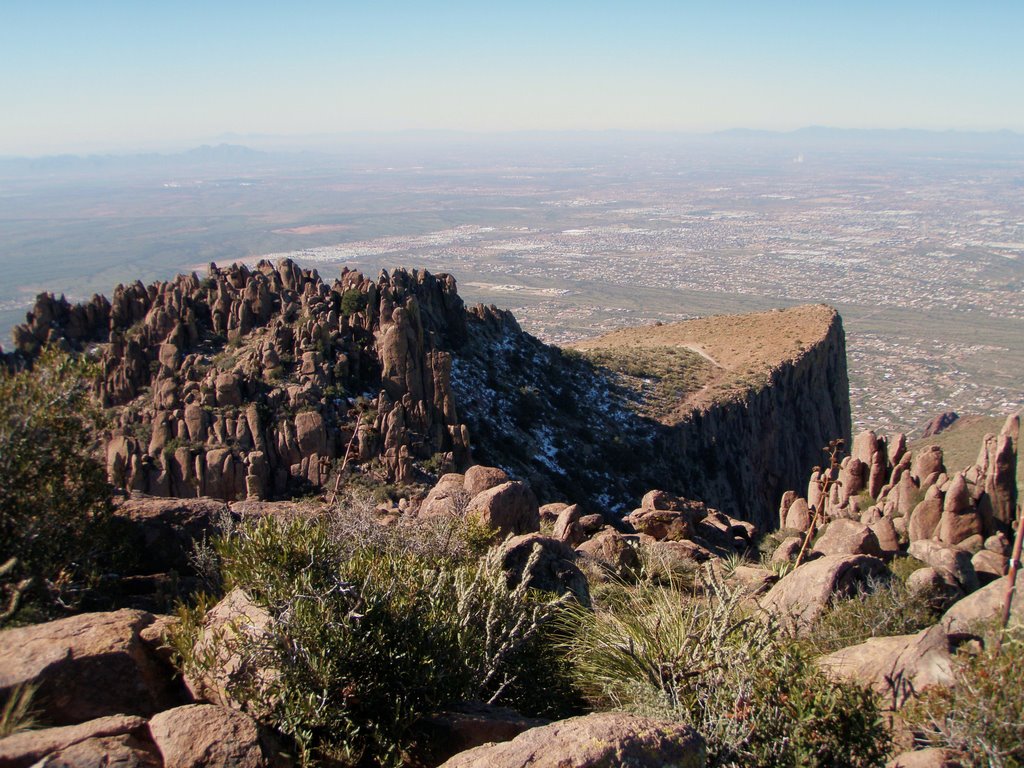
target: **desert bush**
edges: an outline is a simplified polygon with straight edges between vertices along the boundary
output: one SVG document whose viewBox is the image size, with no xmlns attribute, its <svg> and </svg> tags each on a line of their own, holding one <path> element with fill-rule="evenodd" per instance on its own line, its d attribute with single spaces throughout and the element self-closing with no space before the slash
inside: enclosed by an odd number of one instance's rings
<svg viewBox="0 0 1024 768">
<path fill-rule="evenodd" d="M 33 707 L 33 700 L 37 690 L 37 686 L 21 684 L 15 686 L 9 690 L 3 704 L 0 708 L 0 739 L 34 728 L 38 725 L 37 713 Z"/>
<path fill-rule="evenodd" d="M 507 585 L 496 554 L 473 560 L 463 544 L 428 550 L 423 544 L 409 544 L 416 532 L 381 528 L 362 542 L 324 517 L 283 523 L 269 519 L 240 527 L 215 543 L 225 590 L 238 587 L 273 617 L 268 630 L 258 635 L 241 633 L 207 640 L 232 644 L 226 649 L 241 658 L 240 671 L 228 684 L 229 692 L 267 723 L 293 739 L 303 764 L 323 763 L 400 765 L 415 739 L 415 725 L 419 717 L 463 700 L 480 699 L 538 713 L 536 675 L 558 676 L 558 661 L 544 628 L 562 602 Z M 191 653 L 201 629 L 201 610 L 186 611 L 174 644 L 186 673 L 202 676 L 217 655 Z M 548 714 L 558 707 L 547 695 Z"/>
<path fill-rule="evenodd" d="M 819 617 L 811 631 L 807 633 L 807 643 L 814 654 L 824 654 L 866 641 L 870 637 L 902 635 L 917 632 L 935 623 L 941 615 L 925 596 L 912 594 L 907 588 L 904 579 L 895 577 L 887 579 L 871 578 L 849 599 L 836 602 Z"/>
<path fill-rule="evenodd" d="M 619 708 L 650 716 L 677 718 L 696 726 L 708 742 L 709 766 L 882 766 L 889 741 L 874 694 L 858 685 L 830 682 L 817 672 L 799 646 L 787 641 L 768 618 L 747 613 L 740 593 L 711 579 L 702 597 L 644 582 L 619 600 L 612 610 L 589 612 L 576 608 L 566 613 L 572 623 L 564 629 L 565 644 L 577 681 L 593 705 L 599 708 Z"/>
<path fill-rule="evenodd" d="M 104 466 L 96 459 L 94 431 L 101 414 L 90 395 L 90 381 L 95 372 L 87 362 L 54 349 L 45 349 L 31 370 L 13 373 L 0 369 L 0 563 L 0 586 L 4 591 L 0 614 L 0 623 L 16 615 L 20 600 L 44 611 L 60 606 L 73 607 L 85 586 L 97 575 L 99 562 L 109 554 L 108 528 L 111 512 L 111 493 Z"/>
<path fill-rule="evenodd" d="M 965 765 L 993 768 L 1018 768 L 1024 765 L 1024 700 L 1011 687 L 1024 663 L 1024 626 L 1018 624 L 1009 628 L 1000 653 L 991 648 L 977 655 L 957 654 L 954 672 L 954 684 L 950 687 L 935 686 L 924 691 L 905 711 L 905 720 L 930 746 L 943 747 L 955 751 Z"/>
</svg>

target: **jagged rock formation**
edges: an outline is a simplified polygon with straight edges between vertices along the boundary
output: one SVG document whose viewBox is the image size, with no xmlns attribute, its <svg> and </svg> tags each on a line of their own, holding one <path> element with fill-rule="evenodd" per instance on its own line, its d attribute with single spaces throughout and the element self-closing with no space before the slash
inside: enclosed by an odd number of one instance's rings
<svg viewBox="0 0 1024 768">
<path fill-rule="evenodd" d="M 162 496 L 258 499 L 325 483 L 334 463 L 351 446 L 360 463 L 377 462 L 382 478 L 401 481 L 409 478 L 413 461 L 442 453 L 456 465 L 468 459 L 468 435 L 458 419 L 449 384 L 451 352 L 466 340 L 466 314 L 452 278 L 418 271 L 383 273 L 376 283 L 347 270 L 330 286 L 315 273 L 286 260 L 276 265 L 211 267 L 205 279 L 183 274 L 169 282 L 118 286 L 111 301 L 98 297 L 74 308 L 50 295 L 40 295 L 27 323 L 14 329 L 15 353 L 29 358 L 46 342 L 82 350 L 95 343 L 102 373 L 96 394 L 117 414 L 105 446 L 109 477 L 117 486 Z"/>
<path fill-rule="evenodd" d="M 542 501 L 575 500 L 590 512 L 627 513 L 633 500 L 653 486 L 705 501 L 730 515 L 771 527 L 777 496 L 821 458 L 820 446 L 849 432 L 849 412 L 843 331 L 834 309 L 810 307 L 733 319 L 725 336 L 757 341 L 756 329 L 778 324 L 801 328 L 803 337 L 774 349 L 765 339 L 736 351 L 726 364 L 745 374 L 694 400 L 668 393 L 676 410 L 671 420 L 653 418 L 602 364 L 544 344 L 522 331 L 510 313 L 481 305 L 466 309 L 451 276 L 401 270 L 370 280 L 346 269 L 333 284 L 285 259 L 277 265 L 210 267 L 205 278 L 185 274 L 165 283 L 119 285 L 109 301 L 99 296 L 79 306 L 42 294 L 25 324 L 14 329 L 15 355 L 28 360 L 47 342 L 95 355 L 102 373 L 96 393 L 115 415 L 104 447 L 109 476 L 117 486 L 159 496 L 261 499 L 293 495 L 330 485 L 343 464 L 381 482 L 424 481 L 440 468 L 461 470 L 470 463 L 470 435 L 477 459 L 529 483 Z M 756 361 L 745 366 L 743 357 L 757 353 Z"/>
</svg>

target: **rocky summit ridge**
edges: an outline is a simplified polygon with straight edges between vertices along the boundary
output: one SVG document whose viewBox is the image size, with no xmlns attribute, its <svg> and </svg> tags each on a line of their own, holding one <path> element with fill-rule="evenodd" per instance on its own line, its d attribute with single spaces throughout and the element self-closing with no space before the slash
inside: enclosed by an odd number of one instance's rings
<svg viewBox="0 0 1024 768">
<path fill-rule="evenodd" d="M 625 512 L 651 486 L 699 499 L 763 526 L 772 524 L 781 492 L 798 484 L 832 438 L 849 436 L 850 423 L 844 334 L 836 311 L 820 306 L 625 331 L 564 351 L 524 333 L 510 312 L 484 306 L 465 307 L 452 276 L 398 268 L 373 280 L 346 268 L 333 283 L 287 259 L 275 264 L 214 266 L 201 278 L 193 272 L 162 283 L 118 285 L 110 299 L 99 296 L 79 305 L 42 293 L 24 324 L 15 327 L 9 365 L 23 364 L 49 342 L 91 355 L 101 370 L 96 394 L 113 415 L 104 445 L 108 474 L 115 486 L 159 496 L 267 500 L 337 486 L 340 473 L 354 472 L 377 483 L 429 482 L 445 470 L 462 470 L 474 462 L 496 465 L 530 483 L 544 501 L 578 501 L 599 511 Z M 622 374 L 623 350 L 645 353 L 631 363 L 641 387 L 632 387 Z M 667 382 L 658 393 L 664 413 L 653 412 L 642 382 Z M 668 386 L 681 376 L 695 387 L 690 393 Z"/>
</svg>

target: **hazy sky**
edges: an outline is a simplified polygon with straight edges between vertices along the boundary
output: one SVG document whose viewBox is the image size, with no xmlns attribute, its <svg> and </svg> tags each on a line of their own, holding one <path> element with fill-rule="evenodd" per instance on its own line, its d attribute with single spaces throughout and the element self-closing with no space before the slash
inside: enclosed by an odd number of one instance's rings
<svg viewBox="0 0 1024 768">
<path fill-rule="evenodd" d="M 477 131 L 533 129 L 643 129 L 701 131 L 733 127 L 788 129 L 810 125 L 1024 130 L 1024 0 L 785 2 L 779 0 L 676 2 L 527 1 L 421 2 L 217 1 L 0 0 L 0 154 L 186 146 L 227 133 L 319 134 L 354 130 L 453 129 Z"/>
</svg>

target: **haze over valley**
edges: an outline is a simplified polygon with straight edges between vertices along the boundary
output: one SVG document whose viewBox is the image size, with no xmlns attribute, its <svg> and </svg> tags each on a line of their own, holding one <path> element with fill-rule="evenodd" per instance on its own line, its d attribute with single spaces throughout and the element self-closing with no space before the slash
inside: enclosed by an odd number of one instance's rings
<svg viewBox="0 0 1024 768">
<path fill-rule="evenodd" d="M 502 140 L 469 134 L 350 137 L 326 151 L 263 151 L 225 143 L 175 155 L 63 157 L 0 160 L 0 320 L 5 338 L 42 290 L 82 300 L 124 281 L 165 279 L 180 271 L 205 271 L 207 264 L 288 256 L 330 278 L 345 264 L 374 276 L 380 268 L 415 267 L 455 274 L 464 298 L 511 309 L 527 331 L 560 345 L 631 325 L 821 301 L 839 307 L 847 331 L 854 425 L 912 432 L 940 411 L 996 416 L 1021 406 L 1024 375 L 1024 141 L 1016 134 L 849 132 L 815 129 L 783 134 L 738 132 L 710 135 L 599 133 L 509 135 Z"/>
</svg>

